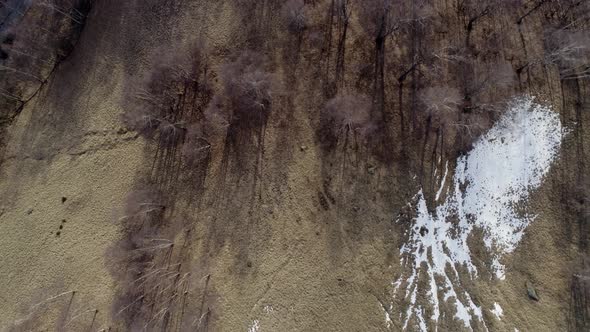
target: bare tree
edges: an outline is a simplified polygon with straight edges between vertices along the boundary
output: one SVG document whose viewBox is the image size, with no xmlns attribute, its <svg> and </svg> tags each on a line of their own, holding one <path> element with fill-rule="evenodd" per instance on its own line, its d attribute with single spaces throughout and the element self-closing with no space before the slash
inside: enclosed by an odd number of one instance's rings
<svg viewBox="0 0 590 332">
<path fill-rule="evenodd" d="M 549 12 L 558 19 L 559 29 L 569 29 L 576 26 L 585 26 L 590 20 L 590 1 L 586 0 L 558 0 L 549 2 L 550 7 Z"/>
<path fill-rule="evenodd" d="M 402 18 L 401 7 L 402 1 L 396 0 L 369 0 L 361 2 L 359 10 L 359 20 L 361 25 L 365 31 L 374 41 L 375 48 L 374 53 L 374 95 L 377 108 L 383 111 L 385 94 L 384 87 L 385 48 L 386 38 L 399 29 L 402 23 L 401 16 Z"/>
<path fill-rule="evenodd" d="M 590 77 L 590 32 L 583 30 L 575 31 L 560 29 L 551 31 L 546 34 L 545 43 L 545 57 L 537 62 L 543 61 L 547 65 L 556 65 L 559 70 L 561 79 L 566 80 Z"/>
<path fill-rule="evenodd" d="M 381 41 L 399 28 L 400 24 L 399 18 L 400 16 L 398 12 L 400 3 L 393 0 L 369 0 L 363 2 L 360 6 L 359 18 L 362 26 L 366 33 L 377 41 Z"/>
<path fill-rule="evenodd" d="M 474 29 L 482 20 L 502 13 L 509 13 L 516 12 L 523 3 L 523 0 L 490 0 L 486 1 L 474 0 L 458 0 L 456 3 L 456 11 L 462 19 L 466 33 L 466 42 L 467 46 L 470 46 L 471 36 Z"/>
<path fill-rule="evenodd" d="M 229 126 L 232 121 L 232 112 L 226 107 L 226 103 L 224 95 L 216 94 L 211 100 L 204 112 L 205 119 L 208 125 L 208 128 L 216 132 L 226 132 Z"/>
<path fill-rule="evenodd" d="M 74 290 L 65 291 L 63 285 L 59 283 L 52 285 L 44 285 L 41 289 L 37 290 L 33 296 L 33 300 L 23 307 L 22 314 L 17 320 L 6 326 L 0 326 L 2 331 L 11 332 L 53 330 L 59 331 L 80 330 L 94 329 L 102 319 L 98 317 L 99 311 L 96 307 L 88 305 L 85 300 L 80 297 L 78 292 Z"/>
<path fill-rule="evenodd" d="M 133 330 L 162 330 L 173 329 L 177 321 L 181 321 L 185 312 L 191 279 L 190 267 L 183 265 L 187 245 L 176 241 L 186 236 L 182 223 L 173 220 L 166 212 L 167 198 L 157 189 L 149 185 L 146 189 L 134 191 L 129 195 L 123 216 L 119 219 L 123 228 L 123 237 L 110 248 L 106 254 L 112 274 L 118 282 L 121 294 L 114 301 L 112 309 L 112 318 L 116 321 L 123 321 L 126 327 Z"/>
<path fill-rule="evenodd" d="M 357 135 L 364 135 L 371 126 L 372 123 L 370 115 L 371 105 L 370 99 L 364 95 L 352 93 L 341 92 L 333 98 L 328 101 L 324 109 L 324 113 L 329 123 L 329 129 L 333 136 L 337 137 L 342 135 L 346 136 L 350 134 Z"/>
<path fill-rule="evenodd" d="M 59 8 L 55 6 L 55 2 L 47 0 L 0 0 L 0 90 L 0 94 L 3 98 L 1 107 L 9 109 L 12 114 L 19 112 L 19 106 L 27 100 L 46 83 L 48 77 L 59 62 L 70 53 L 78 38 L 92 5 L 93 0 L 67 0 L 59 1 Z M 76 16 L 73 20 L 68 13 Z M 60 12 L 68 14 L 63 16 Z"/>
<path fill-rule="evenodd" d="M 351 0 L 335 0 L 335 9 L 338 20 L 338 27 L 337 29 L 339 33 L 338 44 L 337 48 L 336 69 L 335 79 L 337 83 L 343 84 L 344 66 L 345 66 L 346 42 L 351 13 Z"/>
<path fill-rule="evenodd" d="M 352 0 L 331 0 L 327 15 L 327 22 L 328 30 L 326 34 L 327 39 L 322 46 L 326 51 L 326 66 L 325 95 L 330 98 L 334 96 L 338 91 L 338 89 L 344 86 L 344 73 L 346 50 L 346 43 L 352 10 Z M 335 40 L 336 46 L 336 58 L 332 66 L 331 57 L 334 41 Z M 334 29 L 336 33 L 336 38 L 333 38 Z"/>
<path fill-rule="evenodd" d="M 457 9 L 460 14 L 464 17 L 465 21 L 465 29 L 467 30 L 468 36 L 473 29 L 476 23 L 483 18 L 489 15 L 492 11 L 497 3 L 494 1 L 461 0 L 460 0 L 457 3 Z"/>
<path fill-rule="evenodd" d="M 126 202 L 123 216 L 119 220 L 124 222 L 125 227 L 129 227 L 143 226 L 152 225 L 149 227 L 160 227 L 164 212 L 166 208 L 164 194 L 157 189 L 148 187 L 148 188 L 131 192 L 128 196 Z"/>
<path fill-rule="evenodd" d="M 372 102 L 368 96 L 350 91 L 342 90 L 334 97 L 327 101 L 320 114 L 321 125 L 318 134 L 322 147 L 326 152 L 335 153 L 332 156 L 336 158 L 334 163 L 330 162 L 330 166 L 338 165 L 341 184 L 345 182 L 343 179 L 351 162 L 358 161 L 358 158 L 350 158 L 355 156 L 354 152 L 363 146 L 369 144 L 376 127 L 371 117 Z M 323 207 L 327 205 L 326 197 L 319 195 L 320 203 Z M 329 189 L 324 189 L 327 194 L 328 199 L 333 200 Z M 344 191 L 342 186 L 340 186 L 340 195 L 344 195 Z M 325 188 L 328 188 L 329 183 L 324 183 Z"/>
<path fill-rule="evenodd" d="M 189 57 L 163 57 L 159 59 L 162 63 L 157 64 L 152 72 L 145 77 L 139 88 L 132 86 L 126 90 L 127 103 L 122 117 L 123 121 L 128 128 L 136 131 L 148 139 L 156 139 L 159 146 L 166 148 L 174 147 L 183 142 L 187 127 L 187 120 L 194 116 L 202 101 L 208 101 L 207 95 L 210 89 L 207 80 L 206 66 L 202 63 L 201 44 L 197 43 L 193 47 Z"/>
<path fill-rule="evenodd" d="M 305 4 L 303 0 L 289 0 L 282 6 L 282 14 L 286 22 L 288 28 L 291 33 L 297 34 L 302 32 L 307 26 L 307 18 L 305 12 Z"/>
<path fill-rule="evenodd" d="M 186 137 L 186 142 L 183 146 L 183 155 L 189 167 L 194 167 L 200 165 L 202 161 L 206 160 L 210 156 L 211 150 L 211 145 L 206 137 L 205 130 L 204 132 L 202 123 L 194 123 L 188 126 Z"/>
<path fill-rule="evenodd" d="M 524 12 L 516 21 L 518 25 L 521 25 L 525 18 L 526 18 L 537 11 L 538 10 L 544 5 L 549 3 L 553 1 L 551 0 L 537 0 L 532 7 Z"/>
<path fill-rule="evenodd" d="M 273 95 L 280 90 L 280 84 L 275 75 L 267 71 L 265 63 L 264 57 L 254 52 L 246 51 L 241 54 L 236 60 L 224 65 L 221 70 L 221 79 L 223 83 L 223 95 L 217 97 L 214 101 L 217 105 L 222 107 L 217 111 L 226 113 L 225 118 L 229 127 L 233 126 L 239 123 L 252 125 L 256 127 L 261 127 L 265 125 L 272 105 Z"/>
<path fill-rule="evenodd" d="M 281 81 L 270 70 L 265 56 L 254 52 L 244 51 L 232 61 L 223 65 L 221 69 L 221 79 L 222 87 L 219 92 L 212 100 L 206 112 L 206 118 L 215 130 L 225 132 L 224 148 L 221 162 L 222 166 L 222 173 L 226 171 L 230 161 L 234 161 L 237 167 L 246 167 L 253 172 L 252 190 L 255 196 L 258 181 L 261 177 L 263 160 L 265 133 L 268 120 L 276 100 L 276 96 L 282 93 Z M 226 180 L 226 176 L 220 176 L 222 188 Z"/>
<path fill-rule="evenodd" d="M 448 86 L 436 86 L 423 89 L 419 94 L 419 98 L 421 103 L 429 117 L 430 117 L 435 121 L 444 126 L 448 125 L 450 123 L 456 122 L 457 114 L 463 103 L 463 97 L 459 89 Z"/>
<path fill-rule="evenodd" d="M 429 61 L 431 63 L 432 71 L 438 74 L 443 74 L 446 66 L 457 73 L 459 80 L 459 84 L 463 99 L 463 109 L 467 112 L 476 108 L 488 108 L 492 106 L 489 102 L 485 100 L 486 95 L 495 90 L 504 90 L 512 88 L 517 82 L 516 71 L 511 63 L 503 59 L 494 60 L 484 63 L 477 60 L 468 46 L 455 44 L 432 52 Z"/>
<path fill-rule="evenodd" d="M 465 82 L 464 93 L 465 102 L 467 102 L 466 107 L 470 108 L 477 107 L 484 107 L 483 103 L 480 97 L 491 90 L 496 89 L 508 88 L 514 85 L 516 81 L 516 76 L 513 67 L 509 62 L 501 60 L 484 65 L 480 65 L 474 62 L 472 66 L 474 75 L 470 81 Z"/>
<path fill-rule="evenodd" d="M 129 129 L 135 130 L 145 137 L 150 139 L 157 138 L 159 145 L 166 147 L 171 147 L 181 143 L 183 138 L 186 127 L 180 116 L 182 111 L 179 107 L 179 102 L 182 96 L 183 80 L 185 73 L 183 69 L 179 66 L 173 65 L 160 65 L 148 78 L 144 88 L 133 95 L 135 89 L 131 88 L 129 92 L 134 99 L 129 105 L 123 115 L 123 121 Z"/>
<path fill-rule="evenodd" d="M 570 283 L 570 306 L 568 324 L 571 330 L 580 331 L 588 330 L 590 327 L 590 311 L 588 307 L 590 299 L 590 257 L 588 254 L 584 254 L 579 261 L 578 266 L 575 266 Z M 586 208 L 585 214 L 583 222 L 587 222 L 590 217 Z M 588 229 L 585 227 L 580 229 L 581 232 Z M 586 234 L 579 234 L 583 237 L 586 237 Z"/>
<path fill-rule="evenodd" d="M 67 17 L 73 21 L 78 24 L 82 24 L 85 18 L 85 14 L 80 11 L 76 8 L 80 3 L 89 1 L 72 0 L 66 1 L 66 6 L 61 6 L 54 0 L 36 0 L 36 3 L 41 6 L 48 8 L 58 13 Z"/>
</svg>

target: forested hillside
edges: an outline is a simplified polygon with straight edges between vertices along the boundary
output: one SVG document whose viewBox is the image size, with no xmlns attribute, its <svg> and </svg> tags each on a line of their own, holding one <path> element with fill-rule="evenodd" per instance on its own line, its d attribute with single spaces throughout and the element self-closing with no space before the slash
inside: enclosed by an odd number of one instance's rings
<svg viewBox="0 0 590 332">
<path fill-rule="evenodd" d="M 590 331 L 590 179 L 588 175 L 590 106 L 590 0 L 0 0 L 0 330 L 12 331 Z"/>
</svg>

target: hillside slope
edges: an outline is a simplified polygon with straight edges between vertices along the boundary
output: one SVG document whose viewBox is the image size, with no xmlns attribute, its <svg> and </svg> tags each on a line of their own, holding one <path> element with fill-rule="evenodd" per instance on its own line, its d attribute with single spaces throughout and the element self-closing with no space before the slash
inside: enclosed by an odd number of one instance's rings
<svg viewBox="0 0 590 332">
<path fill-rule="evenodd" d="M 3 53 L 0 75 L 2 96 L 0 129 L 0 327 L 9 331 L 143 331 L 587 331 L 590 327 L 588 168 L 589 81 L 590 43 L 588 36 L 589 1 L 568 0 L 528 1 L 267 0 L 0 1 L 12 19 L 0 27 Z"/>
</svg>

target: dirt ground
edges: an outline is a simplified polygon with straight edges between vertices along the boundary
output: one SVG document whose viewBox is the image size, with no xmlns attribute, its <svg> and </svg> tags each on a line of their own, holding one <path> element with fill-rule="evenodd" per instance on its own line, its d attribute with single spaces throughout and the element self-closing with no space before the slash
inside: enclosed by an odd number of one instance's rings
<svg viewBox="0 0 590 332">
<path fill-rule="evenodd" d="M 398 80 L 407 48 L 394 38 L 387 42 L 386 107 L 392 110 L 391 139 L 380 146 L 394 156 L 388 161 L 361 148 L 338 145 L 335 151 L 326 152 L 318 137 L 321 110 L 326 100 L 322 91 L 334 68 L 325 59 L 324 21 L 330 1 L 307 1 L 309 21 L 315 22 L 299 40 L 288 34 L 281 20 L 280 6 L 271 1 L 260 1 L 252 15 L 244 18 L 237 1 L 97 1 L 74 50 L 6 130 L 6 147 L 0 167 L 0 327 L 28 318 L 34 331 L 53 330 L 65 325 L 65 330 L 125 330 L 111 307 L 125 283 L 113 275 L 109 248 L 124 235 L 120 221 L 129 193 L 142 185 L 151 172 L 155 153 L 153 144 L 122 124 L 126 89 L 137 84 L 165 54 L 186 52 L 196 40 L 204 42 L 215 91 L 222 89 L 218 69 L 234 55 L 256 43 L 285 85 L 266 127 L 261 165 L 255 166 L 251 155 L 224 166 L 222 141 L 212 143 L 211 159 L 203 189 L 192 192 L 188 183 L 178 195 L 173 217 L 192 224 L 190 258 L 195 287 L 201 289 L 207 279 L 207 306 L 210 312 L 209 331 L 401 331 L 406 308 L 402 300 L 393 300 L 392 283 L 402 272 L 399 250 L 411 225 L 397 222 L 399 214 L 415 212 L 407 207 L 421 187 L 437 187 L 418 177 L 430 171 L 431 158 L 421 151 L 436 149 L 435 135 L 405 139 L 400 128 L 404 126 L 397 111 L 410 105 L 398 103 Z M 570 207 L 570 190 L 586 183 L 588 106 L 588 81 L 560 84 L 558 75 L 549 69 L 532 72 L 515 94 L 532 93 L 552 106 L 569 132 L 559 156 L 540 189 L 532 194 L 528 208 L 537 215 L 515 252 L 505 257 L 506 280 L 482 277 L 469 282 L 470 293 L 482 307 L 489 331 L 573 331 L 571 281 L 586 250 L 581 244 L 587 236 L 587 229 Z M 372 46 L 354 14 L 347 41 L 345 86 L 370 93 L 370 82 L 358 78 L 363 66 L 372 64 Z M 544 18 L 540 15 L 532 17 L 523 30 L 529 54 L 542 51 L 538 33 Z M 485 21 L 484 28 L 514 29 L 513 40 L 506 40 L 505 58 L 521 54 L 518 30 L 499 21 Z M 467 331 L 461 322 L 444 319 L 438 331 Z M 445 147 L 440 165 L 456 160 L 456 150 Z M 532 301 L 527 295 L 527 280 L 536 288 L 541 301 Z M 457 33 L 451 25 L 439 38 L 450 43 Z M 501 321 L 490 312 L 495 301 L 504 309 Z M 472 42 L 483 44 L 485 30 L 476 30 Z M 450 6 L 448 1 L 435 1 L 437 9 Z M 452 304 L 445 304 L 442 310 L 452 316 Z M 402 88 L 405 98 L 411 95 L 409 84 Z M 390 311 L 391 325 L 387 324 L 385 310 Z M 194 197 L 201 203 L 190 205 Z"/>
</svg>

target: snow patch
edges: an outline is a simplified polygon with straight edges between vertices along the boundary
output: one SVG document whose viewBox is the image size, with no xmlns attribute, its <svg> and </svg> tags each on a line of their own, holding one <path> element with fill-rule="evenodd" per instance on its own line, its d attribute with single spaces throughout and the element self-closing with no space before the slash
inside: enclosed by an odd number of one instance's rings
<svg viewBox="0 0 590 332">
<path fill-rule="evenodd" d="M 503 310 L 500 305 L 496 302 L 494 302 L 494 308 L 490 310 L 497 318 L 499 320 L 501 320 L 501 318 L 503 315 Z"/>
<path fill-rule="evenodd" d="M 387 329 L 388 328 L 390 328 L 392 324 L 391 316 L 389 311 L 387 307 L 380 301 L 378 301 L 378 302 L 384 313 L 384 316 Z"/>
<path fill-rule="evenodd" d="M 482 231 L 484 248 L 492 258 L 488 265 L 497 279 L 505 279 L 505 268 L 501 261 L 502 256 L 512 252 L 520 241 L 527 226 L 534 220 L 535 216 L 522 211 L 531 190 L 538 188 L 558 153 L 564 132 L 558 115 L 545 106 L 535 103 L 532 97 L 514 99 L 507 111 L 495 125 L 475 143 L 471 152 L 457 159 L 455 171 L 445 201 L 438 205 L 432 215 L 428 210 L 425 198 L 421 189 L 417 195 L 416 216 L 407 241 L 400 249 L 401 262 L 407 271 L 395 282 L 395 295 L 398 288 L 405 289 L 404 299 L 409 304 L 405 313 L 403 328 L 407 329 L 413 317 L 412 329 L 417 328 L 426 332 L 426 319 L 430 320 L 436 325 L 441 314 L 440 302 L 452 300 L 456 309 L 454 316 L 468 328 L 472 328 L 472 321 L 479 321 L 485 328 L 481 306 L 474 303 L 469 293 L 461 287 L 463 277 L 478 278 L 478 271 L 472 260 L 471 251 L 467 241 L 475 229 Z M 448 168 L 445 172 L 436 196 L 437 201 L 444 187 Z M 426 298 L 422 306 L 417 302 L 422 298 Z"/>
<path fill-rule="evenodd" d="M 259 320 L 254 320 L 248 329 L 248 332 L 259 332 L 260 330 L 260 325 Z"/>
<path fill-rule="evenodd" d="M 448 160 L 445 165 L 445 171 L 443 177 L 441 181 L 440 187 L 436 194 L 435 201 L 438 201 L 441 194 L 443 190 L 448 172 Z"/>
</svg>

